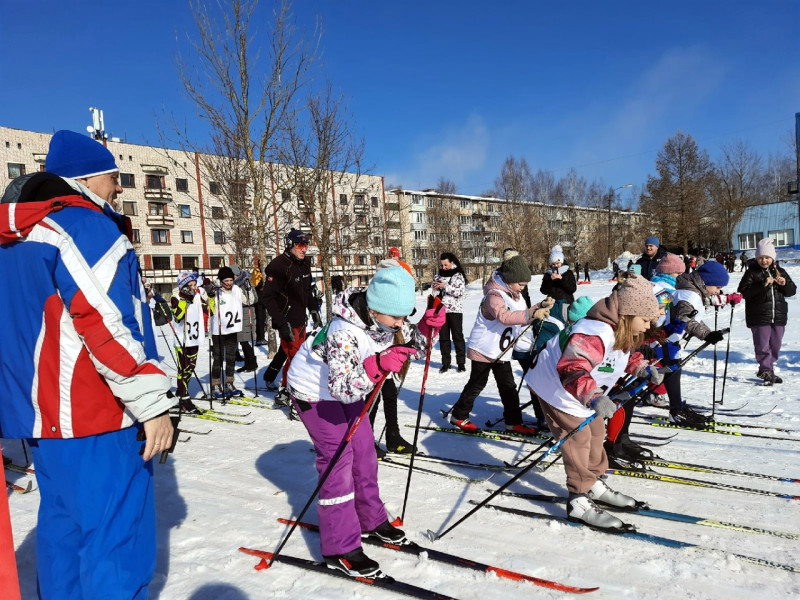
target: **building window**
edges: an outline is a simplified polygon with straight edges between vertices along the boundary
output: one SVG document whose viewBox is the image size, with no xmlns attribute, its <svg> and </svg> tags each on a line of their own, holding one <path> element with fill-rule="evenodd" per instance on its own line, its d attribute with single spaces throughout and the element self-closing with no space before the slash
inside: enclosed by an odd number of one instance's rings
<svg viewBox="0 0 800 600">
<path fill-rule="evenodd" d="M 164 177 L 159 175 L 145 174 L 145 188 L 153 190 L 160 190 L 165 188 Z"/>
<path fill-rule="evenodd" d="M 141 243 L 140 233 L 140 229 L 132 229 L 132 233 L 131 237 L 132 239 L 132 243 Z"/>
<path fill-rule="evenodd" d="M 364 202 L 365 198 L 364 195 L 360 194 L 356 194 L 355 196 L 354 194 L 354 206 L 358 206 L 359 207 L 364 206 Z"/>
<path fill-rule="evenodd" d="M 460 232 L 462 241 L 471 241 L 472 239 L 472 232 L 470 231 L 462 231 L 463 232 Z"/>
<path fill-rule="evenodd" d="M 167 207 L 165 203 L 155 202 L 148 202 L 148 214 L 152 216 L 167 216 Z"/>
<path fill-rule="evenodd" d="M 210 269 L 216 270 L 224 266 L 224 256 L 210 256 L 209 259 Z"/>
<path fill-rule="evenodd" d="M 469 200 L 462 199 L 460 202 L 460 207 L 463 209 L 472 209 L 473 205 L 473 201 Z"/>
<path fill-rule="evenodd" d="M 191 270 L 199 267 L 199 261 L 197 256 L 181 256 L 181 268 L 184 270 Z"/>
<path fill-rule="evenodd" d="M 420 195 L 416 194 L 412 194 L 412 205 L 419 206 L 423 206 L 424 204 L 423 197 Z"/>
<path fill-rule="evenodd" d="M 182 229 L 181 234 L 182 243 L 189 244 L 193 243 L 193 232 L 189 230 L 183 230 Z"/>
<path fill-rule="evenodd" d="M 379 206 L 378 201 L 378 197 L 371 197 L 371 203 L 372 207 L 376 208 Z"/>
<path fill-rule="evenodd" d="M 413 215 L 413 222 L 416 223 L 420 223 L 424 224 L 425 222 L 425 213 L 423 212 L 414 212 Z"/>
<path fill-rule="evenodd" d="M 756 249 L 757 243 L 762 237 L 762 232 L 756 232 L 754 233 L 739 234 L 739 246 L 741 250 L 749 250 Z"/>
<path fill-rule="evenodd" d="M 128 173 L 120 173 L 120 186 L 124 188 L 135 188 L 135 175 Z"/>
<path fill-rule="evenodd" d="M 220 187 L 219 183 L 213 181 L 209 183 L 209 190 L 211 194 L 215 195 L 219 195 L 220 191 Z"/>
<path fill-rule="evenodd" d="M 153 268 L 159 270 L 167 270 L 171 269 L 170 256 L 152 256 L 153 264 Z"/>
<path fill-rule="evenodd" d="M 358 255 L 358 264 L 363 265 L 369 265 L 369 259 L 368 255 Z"/>
<path fill-rule="evenodd" d="M 459 220 L 461 225 L 467 225 L 471 223 L 471 217 L 466 215 L 460 215 Z"/>
<path fill-rule="evenodd" d="M 372 220 L 372 227 L 378 229 L 376 228 L 380 228 L 381 225 L 380 218 L 376 217 L 373 217 Z"/>
<path fill-rule="evenodd" d="M 342 238 L 342 244 L 345 248 L 346 247 L 350 246 L 351 242 L 351 236 L 349 235 L 343 235 Z"/>
<path fill-rule="evenodd" d="M 352 263 L 352 259 L 351 255 L 347 254 L 344 254 L 342 257 L 344 265 L 349 265 Z"/>
<path fill-rule="evenodd" d="M 7 163 L 8 171 L 8 176 L 11 180 L 26 174 L 25 165 L 21 163 Z"/>
<path fill-rule="evenodd" d="M 379 236 L 373 236 L 373 246 L 380 246 L 381 242 L 381 240 Z M 376 262 L 380 262 L 379 260 L 375 262 L 378 263 Z"/>
<path fill-rule="evenodd" d="M 287 203 L 291 200 L 291 196 L 290 192 L 286 190 L 282 190 L 281 193 L 281 202 L 283 203 Z"/>
<path fill-rule="evenodd" d="M 225 243 L 225 239 L 224 232 L 220 231 L 214 231 L 213 233 L 214 239 L 214 243 L 217 244 L 223 244 Z"/>
<path fill-rule="evenodd" d="M 224 217 L 224 212 L 222 207 L 211 207 L 212 217 L 214 219 L 223 219 Z"/>
<path fill-rule="evenodd" d="M 340 205 L 345 206 L 346 206 L 348 202 L 348 198 L 346 194 L 340 194 L 339 197 L 339 201 Z"/>
<path fill-rule="evenodd" d="M 151 233 L 152 244 L 169 244 L 169 231 L 166 229 L 152 229 Z"/>
<path fill-rule="evenodd" d="M 136 201 L 123 201 L 123 215 L 130 216 L 134 216 L 138 215 L 138 209 Z"/>
<path fill-rule="evenodd" d="M 768 237 L 772 239 L 776 247 L 792 246 L 794 243 L 794 235 L 793 229 L 786 229 L 780 230 L 769 231 Z"/>
<path fill-rule="evenodd" d="M 176 178 L 176 190 L 180 192 L 188 192 L 188 179 L 184 178 Z"/>
<path fill-rule="evenodd" d="M 191 208 L 189 205 L 181 204 L 179 207 L 180 217 L 183 218 L 190 218 L 191 216 Z"/>
<path fill-rule="evenodd" d="M 418 241 L 422 241 L 426 240 L 426 231 L 422 230 L 416 230 L 412 233 L 414 233 L 414 239 Z"/>
</svg>

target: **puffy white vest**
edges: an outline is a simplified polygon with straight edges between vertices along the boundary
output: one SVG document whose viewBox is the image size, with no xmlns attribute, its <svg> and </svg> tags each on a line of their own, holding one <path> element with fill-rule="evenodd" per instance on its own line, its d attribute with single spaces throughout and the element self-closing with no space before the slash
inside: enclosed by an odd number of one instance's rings
<svg viewBox="0 0 800 600">
<path fill-rule="evenodd" d="M 293 392 L 297 394 L 300 398 L 309 401 L 339 401 L 346 404 L 353 400 L 334 398 L 330 392 L 328 384 L 329 376 L 329 369 L 322 354 L 324 347 L 322 340 L 315 348 L 314 343 L 316 336 L 310 336 L 304 342 L 292 360 L 287 377 L 287 381 Z M 346 330 L 355 336 L 361 362 L 367 357 L 388 348 L 392 342 L 382 345 L 377 344 L 364 330 L 339 317 L 335 317 L 330 323 L 327 332 L 328 336 L 340 330 Z"/>
<path fill-rule="evenodd" d="M 234 284 L 230 292 L 219 290 L 214 299 L 214 311 L 209 321 L 209 335 L 225 335 L 242 331 L 243 311 L 242 293 L 240 288 Z"/>
<path fill-rule="evenodd" d="M 199 346 L 203 344 L 205 337 L 203 312 L 202 307 L 202 301 L 199 293 L 196 293 L 192 301 L 187 303 L 184 320 L 175 320 L 175 326 L 179 344 L 185 347 Z"/>
<path fill-rule="evenodd" d="M 605 349 L 604 358 L 589 372 L 599 388 L 609 389 L 624 374 L 629 358 L 629 353 L 613 349 L 614 341 L 614 329 L 609 325 L 598 320 L 584 318 L 575 323 L 571 328 L 550 339 L 538 356 L 536 364 L 525 377 L 525 382 L 539 397 L 552 406 L 570 415 L 585 419 L 595 412 L 585 406 L 564 388 L 557 373 L 556 367 L 562 355 L 561 339 L 563 335 L 582 334 L 600 337 Z"/>
<path fill-rule="evenodd" d="M 703 303 L 703 300 L 699 293 L 688 289 L 678 289 L 673 294 L 673 304 L 676 304 L 681 301 L 688 301 L 697 312 L 693 318 L 696 321 L 701 321 L 705 314 L 705 307 Z"/>
<path fill-rule="evenodd" d="M 475 323 L 470 333 L 468 347 L 491 359 L 496 359 L 514 340 L 525 325 L 506 325 L 497 320 L 489 320 L 484 317 L 480 308 Z M 507 308 L 511 311 L 525 310 L 527 307 L 524 299 L 520 296 L 519 300 L 514 300 L 510 294 L 497 290 L 493 290 L 488 293 L 500 295 L 506 303 Z M 499 359 L 502 362 L 510 361 L 512 353 L 509 351 Z"/>
</svg>

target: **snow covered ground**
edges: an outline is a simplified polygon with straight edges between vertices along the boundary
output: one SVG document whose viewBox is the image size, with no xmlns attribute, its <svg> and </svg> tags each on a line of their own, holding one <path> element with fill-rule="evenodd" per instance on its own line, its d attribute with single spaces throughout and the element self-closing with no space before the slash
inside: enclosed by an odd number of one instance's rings
<svg viewBox="0 0 800 600">
<path fill-rule="evenodd" d="M 301 423 L 289 421 L 283 411 L 227 406 L 224 411 L 249 414 L 252 425 L 242 426 L 185 418 L 182 427 L 209 435 L 181 434 L 182 441 L 166 465 L 156 465 L 159 528 L 157 569 L 150 598 L 205 600 L 391 598 L 394 594 L 278 563 L 266 571 L 252 570 L 258 559 L 238 552 L 239 545 L 274 550 L 287 530 L 275 519 L 298 514 L 316 485 L 312 446 Z M 485 483 L 473 484 L 425 473 L 413 474 L 404 530 L 416 542 L 479 561 L 576 586 L 600 586 L 589 598 L 708 599 L 800 597 L 800 574 L 748 564 L 727 553 L 739 553 L 800 567 L 800 543 L 796 540 L 628 515 L 622 517 L 643 531 L 717 549 L 713 552 L 669 548 L 554 522 L 538 521 L 483 509 L 435 543 L 423 537 L 426 530 L 442 531 L 472 508 L 468 500 L 480 500 L 510 476 L 501 472 Z M 790 322 L 777 368 L 786 383 L 772 387 L 758 387 L 751 337 L 744 323 L 744 304 L 734 310 L 724 406 L 748 405 L 742 412 L 774 411 L 759 418 L 724 417 L 729 420 L 798 430 L 793 434 L 757 429 L 746 432 L 796 438 L 789 442 L 684 431 L 656 452 L 665 458 L 800 479 L 800 301 L 796 296 L 789 301 Z M 622 477 L 611 475 L 610 485 L 660 509 L 779 531 L 800 533 L 800 501 Z M 460 599 L 561 598 L 568 594 L 365 545 L 366 551 L 392 576 Z M 421 451 L 489 464 L 515 460 L 532 448 L 515 442 L 494 442 L 440 433 L 420 432 Z M 35 598 L 35 533 L 38 493 L 9 495 L 23 598 Z M 438 409 L 454 404 L 469 373 L 439 374 L 439 348 L 433 350 L 423 409 L 422 424 L 445 424 Z M 683 379 L 684 397 L 694 403 L 711 407 L 713 352 L 707 349 L 687 365 Z M 751 478 L 659 469 L 671 474 L 800 496 L 800 484 Z M 422 359 L 410 370 L 400 397 L 400 425 L 414 425 L 424 370 Z M 563 469 L 557 466 L 541 474 L 530 473 L 511 487 L 515 490 L 566 495 Z M 380 466 L 381 493 L 391 516 L 401 512 L 407 471 Z M 493 380 L 475 404 L 474 421 L 479 424 L 502 415 Z M 320 560 L 317 535 L 297 530 L 283 552 Z M 577 293 L 597 300 L 610 292 L 609 271 L 593 272 L 591 285 L 580 285 Z M 563 514 L 563 507 L 498 496 L 494 503 Z M 481 298 L 480 285 L 473 285 L 465 304 L 465 334 L 469 333 Z M 491 472 L 418 462 L 417 466 L 470 477 L 488 477 Z M 634 424 L 633 432 L 662 435 L 678 431 Z M 721 387 L 726 342 L 718 347 L 717 395 Z M 4 451 L 22 462 L 19 442 L 5 440 Z M 166 370 L 175 373 L 165 340 L 158 338 Z M 201 357 L 197 370 L 207 388 L 209 362 Z M 728 325 L 732 310 L 726 307 L 719 314 L 720 328 Z M 793 262 L 787 268 L 794 281 L 800 281 L 800 264 Z M 539 299 L 540 275 L 531 282 L 533 300 Z M 252 375 L 236 377 L 239 387 L 252 386 Z M 737 271 L 726 291 L 734 291 L 741 275 Z M 5 472 L 8 480 L 25 481 L 25 477 Z M 305 519 L 317 521 L 314 506 Z M 379 434 L 384 422 L 380 413 L 376 426 Z M 414 429 L 402 427 L 409 441 Z M 656 414 L 655 408 L 636 410 Z M 263 370 L 267 355 L 259 357 Z M 706 319 L 713 325 L 713 311 Z"/>
</svg>

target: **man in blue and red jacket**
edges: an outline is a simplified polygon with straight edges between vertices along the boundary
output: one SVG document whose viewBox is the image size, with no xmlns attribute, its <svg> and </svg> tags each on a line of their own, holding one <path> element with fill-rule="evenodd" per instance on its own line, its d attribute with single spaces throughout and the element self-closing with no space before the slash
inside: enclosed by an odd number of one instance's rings
<svg viewBox="0 0 800 600">
<path fill-rule="evenodd" d="M 44 172 L 18 178 L 9 186 L 0 203 L 0 278 L 20 291 L 19 295 L 8 291 L 0 297 L 0 310 L 4 316 L 4 342 L 0 347 L 0 373 L 6 392 L 0 405 L 0 427 L 3 437 L 28 439 L 33 452 L 41 498 L 37 527 L 38 590 L 41 598 L 145 598 L 155 567 L 155 514 L 151 458 L 171 447 L 173 430 L 167 411 L 177 402 L 168 391 L 171 383 L 159 366 L 146 296 L 141 280 L 136 256 L 125 230 L 126 219 L 114 211 L 113 202 L 121 191 L 114 156 L 103 146 L 85 135 L 61 130 L 52 137 Z"/>
</svg>

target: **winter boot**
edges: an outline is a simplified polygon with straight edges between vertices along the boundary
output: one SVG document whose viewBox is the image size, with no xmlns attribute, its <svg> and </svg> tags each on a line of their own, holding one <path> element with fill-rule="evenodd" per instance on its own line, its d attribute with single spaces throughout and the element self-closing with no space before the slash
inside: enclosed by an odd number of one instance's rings
<svg viewBox="0 0 800 600">
<path fill-rule="evenodd" d="M 439 370 L 440 373 L 445 373 L 449 371 L 450 369 L 450 365 L 449 363 L 447 364 L 443 364 Z"/>
<path fill-rule="evenodd" d="M 774 382 L 773 376 L 773 372 L 770 370 L 758 370 L 757 377 L 762 380 L 762 386 L 772 386 Z"/>
<path fill-rule="evenodd" d="M 453 425 L 457 427 L 466 432 L 476 432 L 480 429 L 467 418 L 463 419 L 457 419 L 451 415 L 449 421 Z"/>
<path fill-rule="evenodd" d="M 404 439 L 398 431 L 387 429 L 386 440 L 386 448 L 389 453 L 404 454 L 409 455 L 416 452 L 416 447 L 412 444 Z"/>
<path fill-rule="evenodd" d="M 362 538 L 375 538 L 387 543 L 399 545 L 407 544 L 409 542 L 404 533 L 401 529 L 395 527 L 387 520 L 376 528 L 368 532 L 362 533 Z"/>
<path fill-rule="evenodd" d="M 226 396 L 221 383 L 221 380 L 217 379 L 213 379 L 211 383 L 211 390 L 212 394 L 215 399 L 225 399 Z"/>
<path fill-rule="evenodd" d="M 646 460 L 655 458 L 654 452 L 632 441 L 627 434 L 621 434 L 618 438 L 615 445 L 619 447 L 620 452 L 620 456 L 626 457 L 630 460 Z"/>
<path fill-rule="evenodd" d="M 669 397 L 665 394 L 660 394 L 650 393 L 645 400 L 645 404 L 659 408 L 669 408 Z"/>
<path fill-rule="evenodd" d="M 226 379 L 226 385 L 225 389 L 227 396 L 232 397 L 243 397 L 243 392 L 235 387 L 234 383 L 233 378 L 229 378 L 231 379 Z"/>
<path fill-rule="evenodd" d="M 507 432 L 514 433 L 524 435 L 535 435 L 538 433 L 536 428 L 532 427 L 522 424 L 512 425 L 506 424 L 505 428 Z"/>
<path fill-rule="evenodd" d="M 672 423 L 686 427 L 701 428 L 707 428 L 707 423 L 706 418 L 686 407 L 684 407 L 675 412 L 670 412 L 670 420 Z"/>
<path fill-rule="evenodd" d="M 263 375 L 263 379 L 266 385 L 266 388 L 268 391 L 272 391 L 271 386 L 276 390 L 278 389 L 277 385 L 274 382 L 278 374 L 280 369 L 276 369 L 272 367 L 268 367 L 265 371 Z"/>
<path fill-rule="evenodd" d="M 196 414 L 201 414 L 204 412 L 195 405 L 189 396 L 184 396 L 179 398 L 179 404 L 181 413 Z"/>
<path fill-rule="evenodd" d="M 612 530 L 624 530 L 627 528 L 626 524 L 615 516 L 597 507 L 591 499 L 585 494 L 571 494 L 567 506 L 567 520 L 574 522 L 584 523 L 596 528 Z"/>
<path fill-rule="evenodd" d="M 337 569 L 352 577 L 361 577 L 374 578 L 382 576 L 378 563 L 365 555 L 362 547 L 359 547 L 345 554 L 323 557 L 328 568 Z"/>
<path fill-rule="evenodd" d="M 377 440 L 374 444 L 376 452 L 377 458 L 379 461 L 383 460 L 386 456 L 387 455 L 387 451 L 382 448 L 381 447 L 378 443 Z"/>
<path fill-rule="evenodd" d="M 466 369 L 465 364 L 458 364 L 457 368 L 457 372 L 466 372 Z"/>
<path fill-rule="evenodd" d="M 281 386 L 277 393 L 275 394 L 274 401 L 276 405 L 290 407 L 292 406 L 290 397 L 287 389 Z"/>
<path fill-rule="evenodd" d="M 629 496 L 611 489 L 607 485 L 603 480 L 598 479 L 586 495 L 589 499 L 602 504 L 618 508 L 632 509 L 636 508 L 638 504 L 636 500 Z"/>
</svg>

